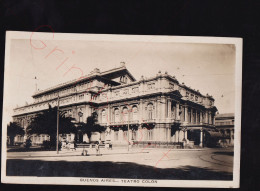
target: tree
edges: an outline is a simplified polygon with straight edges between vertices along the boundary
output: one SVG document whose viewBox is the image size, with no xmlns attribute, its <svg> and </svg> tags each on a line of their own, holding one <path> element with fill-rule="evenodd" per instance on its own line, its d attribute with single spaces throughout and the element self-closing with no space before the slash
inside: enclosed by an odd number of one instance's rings
<svg viewBox="0 0 260 191">
<path fill-rule="evenodd" d="M 31 135 L 34 134 L 40 135 L 41 134 L 47 134 L 51 137 L 50 138 L 51 145 L 55 145 L 57 133 L 57 107 L 52 108 L 49 104 L 49 109 L 44 111 L 41 113 L 37 114 L 30 124 L 27 128 L 27 134 Z M 74 119 L 70 117 L 66 117 L 64 112 L 59 112 L 59 134 L 75 133 L 76 129 L 74 123 L 72 122 Z"/>
<path fill-rule="evenodd" d="M 99 126 L 101 125 L 97 124 L 97 113 L 95 112 L 93 112 L 91 116 L 88 117 L 86 123 L 81 123 L 81 127 L 80 125 L 79 127 L 83 133 L 87 134 L 87 135 L 89 139 L 89 143 L 91 140 L 91 136 L 93 132 L 97 132 L 101 133 L 105 131 L 105 127 L 103 126 Z"/>
<path fill-rule="evenodd" d="M 8 124 L 7 127 L 7 136 L 9 136 L 10 140 L 10 145 L 13 145 L 14 143 L 14 139 L 16 135 L 21 135 L 22 137 L 25 133 L 24 128 L 20 126 L 20 125 L 15 122 L 10 122 L 9 126 Z"/>
</svg>

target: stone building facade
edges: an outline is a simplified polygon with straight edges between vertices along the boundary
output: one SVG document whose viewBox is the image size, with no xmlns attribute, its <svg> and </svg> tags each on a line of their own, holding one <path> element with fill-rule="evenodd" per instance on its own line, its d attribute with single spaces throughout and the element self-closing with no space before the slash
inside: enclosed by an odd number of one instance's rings
<svg viewBox="0 0 260 191">
<path fill-rule="evenodd" d="M 127 69 L 123 62 L 120 67 L 102 72 L 98 69 L 94 69 L 89 75 L 80 78 L 42 91 L 38 91 L 33 95 L 34 103 L 23 106 L 14 109 L 13 120 L 19 123 L 26 128 L 35 114 L 47 109 L 49 103 L 52 107 L 57 106 L 58 94 L 60 98 L 60 111 L 66 111 L 67 115 L 75 118 L 77 122 L 86 122 L 87 117 L 91 115 L 94 111 L 98 114 L 98 123 L 106 127 L 106 131 L 100 134 L 96 132 L 92 134 L 91 140 L 97 140 L 100 136 L 102 140 L 110 140 L 114 144 L 127 144 L 128 140 L 139 141 L 145 141 L 176 142 L 174 143 L 184 142 L 188 144 L 204 146 L 205 142 L 205 131 L 211 131 L 215 126 L 215 113 L 217 110 L 214 104 L 214 97 L 207 95 L 203 95 L 197 90 L 192 89 L 183 83 L 179 83 L 177 79 L 166 72 L 164 73 L 158 72 L 154 77 L 146 78 L 142 76 L 140 80 L 136 80 Z M 36 136 L 31 137 L 33 142 L 40 143 L 44 140 L 48 140 L 50 136 L 46 135 Z M 70 134 L 65 137 L 69 141 L 74 140 L 74 135 Z M 89 141 L 87 135 L 82 135 L 82 141 Z"/>
<path fill-rule="evenodd" d="M 221 134 L 222 135 L 220 140 L 220 144 L 223 146 L 233 146 L 234 144 L 234 113 L 224 113 L 222 114 L 217 114 L 215 118 L 215 122 L 216 128 Z"/>
</svg>

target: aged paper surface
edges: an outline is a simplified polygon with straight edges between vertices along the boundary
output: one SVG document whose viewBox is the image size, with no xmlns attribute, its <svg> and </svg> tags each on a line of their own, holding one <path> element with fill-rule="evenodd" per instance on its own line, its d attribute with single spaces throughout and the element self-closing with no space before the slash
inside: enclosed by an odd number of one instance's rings
<svg viewBox="0 0 260 191">
<path fill-rule="evenodd" d="M 240 167 L 241 105 L 242 67 L 242 39 L 235 38 L 123 35 L 67 34 L 55 33 L 50 26 L 42 26 L 50 29 L 50 33 L 7 31 L 6 42 L 2 136 L 2 162 L 1 181 L 5 183 L 36 184 L 91 185 L 170 187 L 196 187 L 235 188 L 239 187 Z M 18 129 L 22 129 L 22 134 Z M 59 138 L 57 143 L 57 133 Z"/>
</svg>

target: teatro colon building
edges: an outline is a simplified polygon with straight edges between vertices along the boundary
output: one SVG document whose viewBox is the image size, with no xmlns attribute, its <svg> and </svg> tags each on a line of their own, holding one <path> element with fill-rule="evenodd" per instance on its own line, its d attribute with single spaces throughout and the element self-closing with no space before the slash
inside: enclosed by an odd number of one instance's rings
<svg viewBox="0 0 260 191">
<path fill-rule="evenodd" d="M 166 72 L 165 73 L 159 72 L 150 78 L 135 79 L 133 75 L 129 72 L 124 63 L 121 63 L 120 67 L 105 71 L 94 69 L 90 74 L 75 80 L 64 83 L 48 89 L 37 91 L 33 96 L 34 102 L 14 109 L 13 120 L 18 123 L 26 129 L 32 118 L 38 113 L 48 109 L 48 104 L 53 107 L 57 106 L 59 94 L 59 105 L 60 111 L 65 111 L 67 116 L 75 118 L 76 122 L 86 122 L 87 117 L 95 111 L 98 115 L 98 123 L 107 129 L 101 133 L 93 132 L 91 140 L 97 140 L 101 137 L 102 140 L 109 140 L 115 145 L 120 145 L 127 144 L 129 139 L 135 142 L 142 142 L 179 143 L 183 143 L 205 147 L 207 138 L 205 134 L 215 130 L 214 117 L 217 110 L 214 104 L 214 97 L 207 95 L 202 95 L 199 91 L 186 86 L 184 83 L 179 83 L 177 79 Z M 35 135 L 31 137 L 33 143 L 41 143 L 45 140 L 49 140 L 49 135 Z M 74 134 L 66 134 L 67 141 L 74 141 Z M 83 142 L 88 142 L 88 136 L 85 134 L 78 139 Z M 15 142 L 24 141 L 24 137 L 16 137 Z"/>
</svg>

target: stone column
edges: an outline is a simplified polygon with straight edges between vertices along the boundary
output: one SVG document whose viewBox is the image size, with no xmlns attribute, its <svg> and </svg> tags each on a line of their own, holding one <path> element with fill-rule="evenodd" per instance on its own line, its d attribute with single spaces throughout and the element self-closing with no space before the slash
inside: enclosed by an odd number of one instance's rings
<svg viewBox="0 0 260 191">
<path fill-rule="evenodd" d="M 168 99 L 168 118 L 171 118 L 171 101 L 172 100 Z"/>
<path fill-rule="evenodd" d="M 110 105 L 108 105 L 107 110 L 107 125 L 108 127 L 111 123 L 111 109 Z"/>
<path fill-rule="evenodd" d="M 161 115 L 162 119 L 164 119 L 165 121 L 166 115 L 166 108 L 167 110 L 166 106 L 167 102 L 166 104 L 166 100 L 165 96 L 161 96 L 161 102 L 163 102 L 159 105 L 161 105 Z"/>
<path fill-rule="evenodd" d="M 188 122 L 188 108 L 185 104 L 184 109 L 184 122 Z"/>
<path fill-rule="evenodd" d="M 143 116 L 143 99 L 140 99 L 140 103 L 139 106 L 140 104 L 139 111 L 139 123 L 142 123 L 144 119 Z"/>
<path fill-rule="evenodd" d="M 203 114 L 201 110 L 200 112 L 200 124 L 204 123 L 203 122 Z"/>
<path fill-rule="evenodd" d="M 186 141 L 188 140 L 187 135 L 188 130 L 185 130 L 184 133 L 184 137 Z"/>
<path fill-rule="evenodd" d="M 232 129 L 230 129 L 230 143 L 232 146 L 234 142 L 233 137 L 234 133 Z"/>
<path fill-rule="evenodd" d="M 191 108 L 190 113 L 191 117 L 190 115 L 191 120 L 190 123 L 193 124 L 194 122 L 193 112 L 193 108 Z"/>
<path fill-rule="evenodd" d="M 195 122 L 197 125 L 198 121 L 198 114 L 196 109 L 195 111 Z"/>
<path fill-rule="evenodd" d="M 171 131 L 170 127 L 166 128 L 168 129 L 168 142 L 171 142 Z"/>
<path fill-rule="evenodd" d="M 208 111 L 206 111 L 205 114 L 205 123 L 208 123 Z"/>
<path fill-rule="evenodd" d="M 209 120 L 209 124 L 212 124 L 212 118 L 211 113 L 210 111 L 208 116 Z"/>
<path fill-rule="evenodd" d="M 161 110 L 161 105 L 160 100 L 161 102 L 160 98 L 157 98 L 156 102 L 157 114 L 156 113 L 157 117 L 158 123 L 159 121 L 162 117 Z"/>
<path fill-rule="evenodd" d="M 177 102 L 176 105 L 176 120 L 180 120 L 179 109 L 179 102 Z"/>
<path fill-rule="evenodd" d="M 198 146 L 203 147 L 203 135 L 204 137 L 203 129 L 201 129 L 200 132 L 200 145 Z"/>
<path fill-rule="evenodd" d="M 179 131 L 178 129 L 175 133 L 175 142 L 179 142 Z"/>
</svg>

